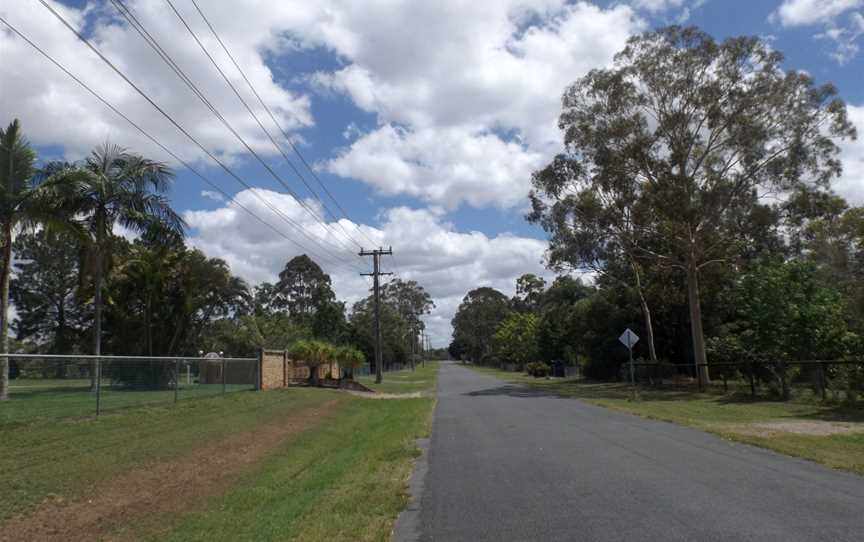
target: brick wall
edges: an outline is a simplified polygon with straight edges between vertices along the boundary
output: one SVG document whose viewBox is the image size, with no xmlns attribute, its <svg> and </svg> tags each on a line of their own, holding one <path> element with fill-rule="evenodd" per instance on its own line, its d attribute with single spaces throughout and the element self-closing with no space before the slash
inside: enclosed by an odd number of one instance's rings
<svg viewBox="0 0 864 542">
<path fill-rule="evenodd" d="M 277 351 L 263 350 L 260 356 L 260 389 L 264 390 L 285 387 L 288 382 L 287 367 L 288 361 L 285 351 Z"/>
<path fill-rule="evenodd" d="M 310 368 L 302 361 L 289 359 L 286 351 L 276 350 L 263 350 L 260 355 L 260 389 L 264 390 L 285 387 L 293 382 L 300 383 L 307 381 L 310 375 Z M 338 363 L 322 365 L 317 368 L 319 380 L 337 380 L 341 378 L 341 371 Z"/>
</svg>

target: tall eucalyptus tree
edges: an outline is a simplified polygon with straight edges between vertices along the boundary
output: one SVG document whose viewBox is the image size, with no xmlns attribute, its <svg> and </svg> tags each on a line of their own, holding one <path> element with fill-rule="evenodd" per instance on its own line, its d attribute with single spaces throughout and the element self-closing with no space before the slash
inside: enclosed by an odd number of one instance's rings
<svg viewBox="0 0 864 542">
<path fill-rule="evenodd" d="M 855 129 L 848 120 L 845 105 L 831 84 L 817 86 L 809 74 L 783 67 L 783 55 L 757 37 L 731 37 L 720 43 L 695 28 L 669 27 L 632 37 L 611 68 L 593 70 L 565 90 L 559 125 L 564 132 L 566 153 L 588 188 L 626 180 L 644 215 L 653 242 L 638 245 L 638 256 L 681 270 L 686 276 L 694 361 L 701 369 L 700 380 L 708 380 L 698 277 L 704 267 L 736 259 L 745 247 L 751 215 L 761 209 L 761 196 L 794 191 L 806 185 L 826 187 L 841 171 L 835 139 L 855 136 Z"/>
</svg>

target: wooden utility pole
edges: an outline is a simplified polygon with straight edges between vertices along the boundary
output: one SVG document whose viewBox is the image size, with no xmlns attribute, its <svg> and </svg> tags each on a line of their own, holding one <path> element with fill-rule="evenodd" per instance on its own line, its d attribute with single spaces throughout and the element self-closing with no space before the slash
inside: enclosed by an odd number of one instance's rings
<svg viewBox="0 0 864 542">
<path fill-rule="evenodd" d="M 417 338 L 417 332 L 416 327 L 412 326 L 411 331 L 411 367 L 413 372 L 416 367 L 416 360 Z"/>
<path fill-rule="evenodd" d="M 374 284 L 374 324 L 375 346 L 376 378 L 376 383 L 381 383 L 383 378 L 383 367 L 380 318 L 380 288 L 379 277 L 382 275 L 390 275 L 393 273 L 384 273 L 380 271 L 380 257 L 383 255 L 392 255 L 392 246 L 386 250 L 379 247 L 379 249 L 368 251 L 361 249 L 360 256 L 373 256 L 373 273 L 360 273 L 364 276 L 372 276 Z"/>
</svg>

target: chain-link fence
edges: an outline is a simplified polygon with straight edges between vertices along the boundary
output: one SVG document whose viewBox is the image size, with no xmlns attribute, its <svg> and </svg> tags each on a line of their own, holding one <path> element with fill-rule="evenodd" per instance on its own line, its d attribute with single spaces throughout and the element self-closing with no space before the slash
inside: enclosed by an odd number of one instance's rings
<svg viewBox="0 0 864 542">
<path fill-rule="evenodd" d="M 0 421 L 8 423 L 42 417 L 74 417 L 91 415 L 120 408 L 175 402 L 183 399 L 216 395 L 231 392 L 256 389 L 258 385 L 258 358 L 163 357 L 9 354 L 10 370 L 9 400 L 0 404 Z"/>
<path fill-rule="evenodd" d="M 633 363 L 633 381 L 640 386 L 691 388 L 707 391 L 739 392 L 753 397 L 764 396 L 789 399 L 794 396 L 809 396 L 824 400 L 856 400 L 864 395 L 864 360 L 816 360 L 791 362 L 781 361 L 754 361 L 699 364 L 643 363 Z M 698 377 L 698 372 L 707 368 L 710 384 L 706 387 Z M 631 377 L 629 362 L 622 365 L 622 380 L 630 381 Z"/>
</svg>

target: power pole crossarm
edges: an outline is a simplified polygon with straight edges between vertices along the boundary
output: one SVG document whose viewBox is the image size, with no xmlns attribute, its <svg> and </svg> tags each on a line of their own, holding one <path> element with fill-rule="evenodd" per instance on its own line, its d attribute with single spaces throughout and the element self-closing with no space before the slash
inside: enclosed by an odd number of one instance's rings
<svg viewBox="0 0 864 542">
<path fill-rule="evenodd" d="M 362 276 L 373 276 L 374 292 L 374 325 L 375 347 L 376 377 L 376 383 L 381 383 L 383 378 L 383 366 L 381 336 L 380 313 L 380 284 L 379 277 L 383 275 L 390 275 L 393 273 L 385 273 L 380 271 L 380 257 L 383 255 L 392 255 L 392 247 L 385 250 L 379 247 L 380 249 L 368 251 L 361 248 L 360 256 L 373 256 L 373 273 L 361 273 Z"/>
</svg>

